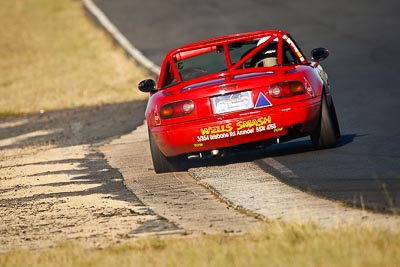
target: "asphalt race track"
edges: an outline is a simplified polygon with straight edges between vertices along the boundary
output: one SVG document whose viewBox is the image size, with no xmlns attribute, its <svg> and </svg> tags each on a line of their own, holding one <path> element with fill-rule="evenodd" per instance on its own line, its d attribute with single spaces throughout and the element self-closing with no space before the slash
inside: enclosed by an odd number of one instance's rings
<svg viewBox="0 0 400 267">
<path fill-rule="evenodd" d="M 160 65 L 165 53 L 171 49 L 189 42 L 224 34 L 265 29 L 285 29 L 289 31 L 305 53 L 316 47 L 327 47 L 331 53 L 330 57 L 322 63 L 329 75 L 342 132 L 338 147 L 329 150 L 311 151 L 311 142 L 307 139 L 302 139 L 283 144 L 272 146 L 265 151 L 255 161 L 260 167 L 273 174 L 287 183 L 335 199 L 355 203 L 364 202 L 370 206 L 388 210 L 392 208 L 400 209 L 400 129 L 399 125 L 400 107 L 400 54 L 400 20 L 398 14 L 399 2 L 394 0 L 380 1 L 326 1 L 308 0 L 304 1 L 250 0 L 246 1 L 240 0 L 223 1 L 209 0 L 198 1 L 176 0 L 163 1 L 159 0 L 96 0 L 94 1 L 135 47 L 156 64 Z M 262 158 L 272 158 L 282 166 L 291 170 L 287 173 Z"/>
</svg>

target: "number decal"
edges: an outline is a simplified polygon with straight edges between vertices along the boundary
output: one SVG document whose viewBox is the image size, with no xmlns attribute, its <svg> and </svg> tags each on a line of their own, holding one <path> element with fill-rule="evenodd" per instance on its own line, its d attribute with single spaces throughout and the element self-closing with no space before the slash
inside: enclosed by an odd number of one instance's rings
<svg viewBox="0 0 400 267">
<path fill-rule="evenodd" d="M 177 65 L 178 70 L 182 70 L 184 68 L 183 63 L 184 62 L 178 62 Z"/>
</svg>

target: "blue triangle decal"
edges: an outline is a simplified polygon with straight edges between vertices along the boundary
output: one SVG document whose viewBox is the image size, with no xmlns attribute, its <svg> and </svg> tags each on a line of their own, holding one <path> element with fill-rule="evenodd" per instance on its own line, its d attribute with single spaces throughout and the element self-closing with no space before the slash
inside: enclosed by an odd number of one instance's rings
<svg viewBox="0 0 400 267">
<path fill-rule="evenodd" d="M 272 106 L 272 105 L 266 97 L 261 91 L 260 93 L 257 100 L 255 107 L 256 108 L 260 108 L 265 107 Z"/>
</svg>

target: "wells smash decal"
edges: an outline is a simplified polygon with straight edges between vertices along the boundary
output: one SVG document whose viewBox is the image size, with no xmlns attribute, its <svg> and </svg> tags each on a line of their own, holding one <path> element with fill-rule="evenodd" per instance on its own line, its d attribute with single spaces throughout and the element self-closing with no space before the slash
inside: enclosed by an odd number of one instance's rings
<svg viewBox="0 0 400 267">
<path fill-rule="evenodd" d="M 266 97 L 261 91 L 260 93 L 257 100 L 255 107 L 256 108 L 260 108 L 265 107 L 272 106 L 272 105 Z"/>
<path fill-rule="evenodd" d="M 202 128 L 200 130 L 200 135 L 197 136 L 197 142 L 200 143 L 206 141 L 232 137 L 257 133 L 265 131 L 274 130 L 277 128 L 275 123 L 272 123 L 272 119 L 270 115 L 265 117 L 260 117 L 256 119 L 239 121 L 235 123 L 230 123 Z"/>
</svg>

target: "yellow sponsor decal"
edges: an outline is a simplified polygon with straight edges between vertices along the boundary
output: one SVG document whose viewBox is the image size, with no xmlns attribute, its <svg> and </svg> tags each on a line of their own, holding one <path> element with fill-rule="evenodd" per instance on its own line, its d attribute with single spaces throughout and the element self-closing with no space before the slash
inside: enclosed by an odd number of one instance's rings
<svg viewBox="0 0 400 267">
<path fill-rule="evenodd" d="M 216 134 L 223 133 L 228 133 L 232 131 L 233 129 L 232 123 L 228 123 L 228 124 L 214 126 L 210 126 L 206 128 L 201 128 L 200 130 L 202 135 Z"/>
<path fill-rule="evenodd" d="M 243 135 L 247 135 L 267 131 L 271 131 L 278 132 L 283 130 L 283 128 L 277 128 L 276 124 L 272 122 L 271 116 L 264 116 L 256 119 L 248 120 L 242 120 L 235 123 L 237 124 L 229 123 L 214 126 L 210 126 L 205 128 L 200 128 L 201 135 L 197 135 L 197 143 L 194 143 L 194 147 L 198 148 L 203 146 L 203 142 L 206 142 L 211 140 L 215 140 L 229 138 L 233 138 L 237 136 Z"/>
<path fill-rule="evenodd" d="M 271 116 L 267 116 L 269 117 L 261 117 L 257 119 L 242 121 L 240 121 L 236 123 L 237 129 L 239 131 L 243 129 L 247 129 L 252 128 L 255 126 L 257 127 L 265 125 L 271 123 L 272 119 L 271 120 Z"/>
</svg>

